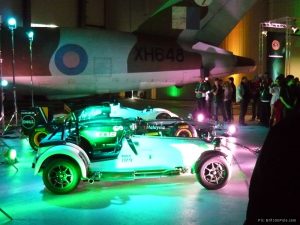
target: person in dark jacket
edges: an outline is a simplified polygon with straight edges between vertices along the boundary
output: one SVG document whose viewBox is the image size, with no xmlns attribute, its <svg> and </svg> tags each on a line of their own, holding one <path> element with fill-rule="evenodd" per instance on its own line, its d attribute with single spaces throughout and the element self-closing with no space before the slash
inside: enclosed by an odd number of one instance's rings
<svg viewBox="0 0 300 225">
<path fill-rule="evenodd" d="M 272 96 L 270 93 L 269 88 L 269 84 L 268 80 L 263 80 L 261 84 L 260 91 L 260 117 L 259 115 L 260 120 L 260 124 L 264 126 L 269 127 L 269 122 L 271 110 L 270 105 L 271 98 Z"/>
<path fill-rule="evenodd" d="M 235 103 L 236 101 L 236 87 L 234 83 L 234 78 L 233 77 L 229 77 L 228 80 L 232 88 L 232 103 Z"/>
<path fill-rule="evenodd" d="M 245 122 L 245 116 L 247 112 L 248 106 L 250 99 L 251 98 L 249 85 L 248 80 L 246 77 L 243 77 L 241 81 L 241 83 L 237 90 L 237 102 L 240 102 L 240 111 L 239 120 L 239 124 L 243 126 L 247 125 Z"/>
<path fill-rule="evenodd" d="M 290 75 L 286 76 L 284 85 L 281 87 L 280 92 L 280 100 L 283 105 L 283 116 L 284 118 L 289 116 L 293 114 L 297 111 L 296 108 L 298 100 L 297 91 L 294 81 L 294 77 L 293 75 Z"/>
<path fill-rule="evenodd" d="M 227 118 L 230 119 L 232 121 L 234 120 L 233 115 L 233 104 L 237 103 L 236 102 L 236 85 L 234 83 L 234 79 L 233 77 L 229 77 L 228 80 L 231 86 L 232 90 L 232 95 L 231 104 L 232 102 L 231 107 L 232 116 L 231 118 Z"/>
<path fill-rule="evenodd" d="M 227 122 L 228 119 L 225 112 L 224 101 L 224 90 L 222 84 L 222 80 L 218 79 L 220 78 L 215 78 L 214 84 L 212 88 L 213 98 L 213 102 L 214 114 L 213 118 L 217 123 L 218 121 L 218 117 L 219 111 L 221 111 L 223 118 L 223 122 Z"/>
<path fill-rule="evenodd" d="M 298 205 L 300 201 L 300 186 L 299 177 L 300 165 L 299 161 L 300 157 L 300 148 L 299 133 L 294 131 L 293 127 L 300 127 L 300 113 L 296 113 L 282 120 L 270 129 L 259 155 L 251 178 L 249 190 L 249 199 L 247 208 L 246 219 L 244 225 L 267 224 L 300 224 L 300 208 Z"/>
<path fill-rule="evenodd" d="M 250 84 L 251 102 L 252 116 L 251 121 L 259 120 L 260 118 L 261 110 L 260 106 L 261 106 L 260 96 L 260 92 L 262 84 L 262 80 L 261 76 L 258 76 L 249 82 Z"/>
<path fill-rule="evenodd" d="M 211 89 L 210 83 L 206 80 L 205 80 L 204 76 L 200 76 L 199 81 L 195 89 L 195 95 L 197 102 L 197 111 L 201 111 L 203 113 L 207 115 L 208 114 L 207 111 L 206 99 L 207 91 L 208 93 Z"/>
</svg>

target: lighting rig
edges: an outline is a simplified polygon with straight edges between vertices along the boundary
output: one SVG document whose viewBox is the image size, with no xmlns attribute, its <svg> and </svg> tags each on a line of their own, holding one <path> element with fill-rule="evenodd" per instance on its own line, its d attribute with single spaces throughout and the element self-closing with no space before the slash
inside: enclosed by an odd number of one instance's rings
<svg viewBox="0 0 300 225">
<path fill-rule="evenodd" d="M 282 18 L 276 19 L 260 23 L 259 42 L 259 54 L 258 73 L 261 74 L 264 72 L 264 65 L 263 67 L 264 62 L 265 40 L 268 34 L 268 31 L 276 30 L 279 32 L 285 32 L 285 50 L 286 48 L 285 55 L 285 75 L 289 74 L 290 72 L 290 62 L 291 40 L 291 36 L 292 34 L 296 34 L 299 30 L 299 29 L 296 23 L 298 19 L 294 18 L 288 17 L 284 17 Z"/>
<path fill-rule="evenodd" d="M 28 33 L 27 31 L 27 36 L 29 41 L 29 45 L 30 61 L 30 71 L 31 75 L 30 73 L 31 83 L 31 99 L 32 107 L 34 107 L 34 99 L 33 82 L 33 69 L 32 52 L 32 45 L 34 36 L 34 32 L 33 31 L 29 31 Z"/>
<path fill-rule="evenodd" d="M 1 92 L 1 110 L 0 119 L 2 127 L 1 131 L 4 131 L 5 127 L 5 123 L 4 108 L 4 88 L 5 83 L 3 79 L 3 69 L 2 65 L 3 61 L 2 56 L 2 35 L 1 37 L 2 31 L 2 18 L 0 14 L 0 70 Z"/>
<path fill-rule="evenodd" d="M 15 18 L 12 18 L 8 19 L 8 27 L 11 32 L 11 41 L 12 59 L 12 67 L 13 85 L 13 92 L 14 108 L 14 112 L 9 121 L 3 132 L 4 133 L 8 128 L 13 120 L 14 118 L 15 122 L 15 126 L 19 125 L 18 124 L 18 118 L 17 99 L 16 91 L 15 74 L 15 59 L 14 40 L 14 30 L 15 30 L 17 26 L 16 20 Z"/>
</svg>

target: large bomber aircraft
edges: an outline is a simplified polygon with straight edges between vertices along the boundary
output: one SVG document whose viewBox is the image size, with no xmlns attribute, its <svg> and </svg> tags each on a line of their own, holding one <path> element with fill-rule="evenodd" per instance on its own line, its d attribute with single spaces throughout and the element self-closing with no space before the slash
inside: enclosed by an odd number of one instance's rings
<svg viewBox="0 0 300 225">
<path fill-rule="evenodd" d="M 32 63 L 30 61 L 29 46 L 25 28 L 17 28 L 14 32 L 14 52 L 15 66 L 12 66 L 12 32 L 6 26 L 1 29 L 1 40 L 3 77 L 8 80 L 11 86 L 14 76 L 17 90 L 30 92 L 32 86 L 35 94 L 44 95 L 51 99 L 78 97 L 106 93 L 114 93 L 122 91 L 139 90 L 176 85 L 180 86 L 197 81 L 200 75 L 212 77 L 222 76 L 237 73 L 246 73 L 253 72 L 255 68 L 255 62 L 251 59 L 234 55 L 230 52 L 217 47 L 244 14 L 253 4 L 256 0 L 210 0 L 208 5 L 204 1 L 169 0 L 160 6 L 135 32 L 129 33 L 92 28 L 32 28 L 35 34 L 32 49 Z M 33 70 L 29 69 L 31 63 Z"/>
</svg>

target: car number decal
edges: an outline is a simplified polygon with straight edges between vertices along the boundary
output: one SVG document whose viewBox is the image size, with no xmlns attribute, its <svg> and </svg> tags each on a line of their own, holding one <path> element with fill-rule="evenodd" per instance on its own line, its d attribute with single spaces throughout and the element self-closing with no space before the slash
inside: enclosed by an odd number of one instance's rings
<svg viewBox="0 0 300 225">
<path fill-rule="evenodd" d="M 121 155 L 121 161 L 125 163 L 130 162 L 130 164 L 133 160 L 131 156 L 132 155 Z"/>
<path fill-rule="evenodd" d="M 117 132 L 113 131 L 115 132 L 97 132 L 96 135 L 98 137 L 116 137 L 117 136 Z"/>
</svg>

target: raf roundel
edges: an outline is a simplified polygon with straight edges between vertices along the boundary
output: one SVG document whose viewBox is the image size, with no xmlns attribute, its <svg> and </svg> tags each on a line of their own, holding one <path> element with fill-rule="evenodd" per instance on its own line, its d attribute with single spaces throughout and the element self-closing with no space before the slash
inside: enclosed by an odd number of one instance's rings
<svg viewBox="0 0 300 225">
<path fill-rule="evenodd" d="M 83 72 L 85 69 L 87 65 L 88 61 L 88 56 L 86 52 L 81 46 L 74 44 L 68 44 L 64 45 L 58 49 L 55 55 L 55 64 L 59 71 L 67 75 L 77 75 Z"/>
</svg>

